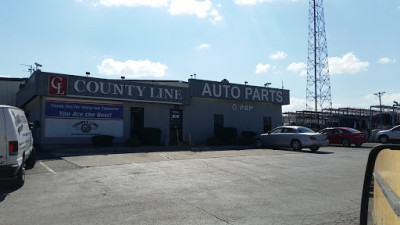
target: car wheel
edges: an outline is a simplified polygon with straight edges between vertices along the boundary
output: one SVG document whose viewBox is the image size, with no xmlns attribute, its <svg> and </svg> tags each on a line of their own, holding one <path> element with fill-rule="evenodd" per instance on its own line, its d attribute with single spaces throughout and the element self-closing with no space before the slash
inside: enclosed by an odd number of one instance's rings
<svg viewBox="0 0 400 225">
<path fill-rule="evenodd" d="M 310 149 L 313 153 L 314 152 L 318 151 L 320 147 L 316 146 L 311 146 Z"/>
<path fill-rule="evenodd" d="M 347 139 L 343 139 L 342 142 L 342 146 L 345 147 L 349 147 L 350 145 L 350 141 Z"/>
<path fill-rule="evenodd" d="M 23 163 L 17 173 L 17 178 L 15 182 L 15 186 L 18 187 L 18 188 L 23 186 L 25 181 L 25 166 Z"/>
<path fill-rule="evenodd" d="M 379 141 L 384 144 L 387 143 L 388 143 L 389 140 L 387 136 L 385 135 L 383 135 L 379 137 Z"/>
<path fill-rule="evenodd" d="M 255 142 L 255 147 L 258 148 L 262 148 L 263 147 L 263 143 L 262 143 L 261 139 L 257 139 Z"/>
<path fill-rule="evenodd" d="M 357 143 L 356 146 L 358 147 L 362 147 L 360 146 L 364 143 Z"/>
<path fill-rule="evenodd" d="M 301 151 L 302 148 L 301 143 L 299 140 L 293 140 L 291 144 L 292 149 L 295 151 Z"/>
<path fill-rule="evenodd" d="M 33 148 L 31 153 L 29 157 L 25 163 L 27 169 L 32 169 L 34 166 L 36 162 L 36 150 Z"/>
</svg>

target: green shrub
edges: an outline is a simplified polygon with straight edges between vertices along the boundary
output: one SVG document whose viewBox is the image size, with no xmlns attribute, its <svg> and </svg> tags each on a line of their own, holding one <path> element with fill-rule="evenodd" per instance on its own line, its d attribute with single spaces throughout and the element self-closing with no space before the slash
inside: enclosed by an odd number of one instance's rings
<svg viewBox="0 0 400 225">
<path fill-rule="evenodd" d="M 253 139 L 257 134 L 256 132 L 250 131 L 243 131 L 242 130 L 241 135 L 238 139 L 237 144 L 243 146 L 243 145 L 247 145 L 252 144 L 253 140 Z"/>
<path fill-rule="evenodd" d="M 257 135 L 257 133 L 252 131 L 242 131 L 241 134 L 241 136 L 252 139 Z"/>
<path fill-rule="evenodd" d="M 114 137 L 110 135 L 94 135 L 96 136 L 92 136 L 92 144 L 97 147 L 107 147 L 112 146 Z"/>
<path fill-rule="evenodd" d="M 221 139 L 216 137 L 211 137 L 207 139 L 206 145 L 211 146 L 216 146 L 223 145 L 223 143 Z"/>
<path fill-rule="evenodd" d="M 232 145 L 236 144 L 237 134 L 237 129 L 232 127 L 223 127 L 221 133 L 221 138 L 224 144 Z"/>
<path fill-rule="evenodd" d="M 143 136 L 141 142 L 142 145 L 153 146 L 157 146 L 161 145 L 161 129 L 157 128 L 146 127 L 148 128 L 143 128 Z"/>
<path fill-rule="evenodd" d="M 125 144 L 126 146 L 135 147 L 140 145 L 140 141 L 139 141 L 138 137 L 132 137 L 134 138 L 130 138 L 125 141 Z"/>
</svg>

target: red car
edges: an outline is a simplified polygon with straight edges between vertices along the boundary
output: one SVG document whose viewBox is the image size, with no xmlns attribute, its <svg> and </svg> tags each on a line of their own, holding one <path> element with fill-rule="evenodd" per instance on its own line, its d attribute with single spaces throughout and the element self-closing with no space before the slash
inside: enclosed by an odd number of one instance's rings
<svg viewBox="0 0 400 225">
<path fill-rule="evenodd" d="M 330 144 L 340 144 L 344 147 L 347 147 L 353 144 L 357 146 L 361 146 L 363 143 L 367 142 L 367 138 L 366 135 L 358 130 L 352 128 L 344 127 L 333 127 L 329 128 L 326 128 L 320 131 L 319 132 L 326 135 L 328 140 Z"/>
</svg>

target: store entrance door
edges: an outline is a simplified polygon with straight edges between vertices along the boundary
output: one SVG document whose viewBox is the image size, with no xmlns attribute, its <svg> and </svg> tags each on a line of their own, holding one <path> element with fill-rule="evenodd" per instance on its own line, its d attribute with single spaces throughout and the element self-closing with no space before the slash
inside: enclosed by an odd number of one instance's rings
<svg viewBox="0 0 400 225">
<path fill-rule="evenodd" d="M 183 132 L 183 114 L 182 110 L 175 109 L 171 109 L 173 110 L 170 110 L 170 145 L 176 145 L 181 143 L 182 142 Z"/>
<path fill-rule="evenodd" d="M 144 110 L 143 108 L 135 107 L 131 107 L 130 130 L 130 137 L 139 141 L 141 141 L 143 137 L 144 117 Z"/>
</svg>

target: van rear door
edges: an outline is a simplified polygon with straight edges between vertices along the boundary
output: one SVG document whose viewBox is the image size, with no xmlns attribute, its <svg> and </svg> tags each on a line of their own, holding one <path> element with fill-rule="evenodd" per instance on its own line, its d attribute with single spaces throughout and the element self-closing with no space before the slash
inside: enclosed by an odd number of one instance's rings
<svg viewBox="0 0 400 225">
<path fill-rule="evenodd" d="M 0 108 L 0 165 L 5 165 L 7 158 L 6 160 L 8 150 L 6 134 L 6 130 L 7 128 L 5 122 L 5 117 L 4 108 Z"/>
</svg>

